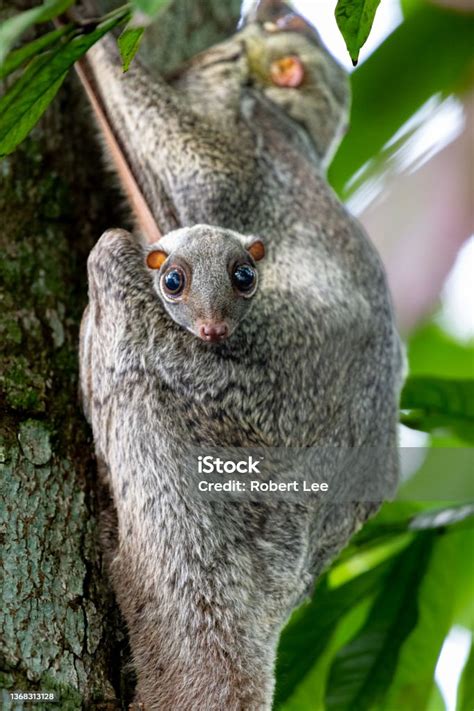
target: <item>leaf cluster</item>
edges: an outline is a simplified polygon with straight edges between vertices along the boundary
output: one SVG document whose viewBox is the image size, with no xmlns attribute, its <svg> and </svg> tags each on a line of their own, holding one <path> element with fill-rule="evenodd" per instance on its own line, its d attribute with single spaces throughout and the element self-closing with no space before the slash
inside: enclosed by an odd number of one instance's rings
<svg viewBox="0 0 474 711">
<path fill-rule="evenodd" d="M 25 65 L 24 73 L 7 91 L 0 101 L 0 157 L 10 154 L 29 133 L 54 98 L 72 65 L 81 59 L 91 46 L 118 26 L 126 26 L 117 41 L 123 62 L 123 70 L 127 71 L 139 47 L 146 26 L 159 15 L 168 0 L 132 0 L 109 14 L 89 22 L 74 22 L 68 12 L 75 0 L 44 0 L 43 4 L 18 14 L 5 21 L 0 29 L 0 79 L 4 79 Z M 336 19 L 355 65 L 361 47 L 365 43 L 371 28 L 379 0 L 339 0 L 336 10 Z M 12 49 L 24 33 L 33 26 L 42 24 L 53 20 L 58 28 L 42 35 L 17 49 Z"/>
<path fill-rule="evenodd" d="M 384 507 L 376 518 L 367 525 L 318 583 L 311 601 L 296 612 L 283 632 L 278 655 L 275 708 L 287 711 L 400 711 L 433 711 L 444 708 L 434 678 L 436 663 L 445 639 L 454 624 L 473 625 L 474 578 L 470 566 L 474 542 L 474 505 L 443 505 L 432 503 L 408 503 L 395 502 Z M 473 659 L 471 650 L 459 695 L 459 710 L 472 708 L 473 688 L 469 674 Z"/>
<path fill-rule="evenodd" d="M 67 12 L 75 0 L 45 0 L 42 5 L 18 14 L 5 21 L 0 29 L 0 79 L 5 79 L 22 69 L 21 75 L 12 82 L 0 99 L 0 157 L 10 154 L 29 133 L 54 98 L 72 66 L 83 57 L 92 46 L 108 33 L 120 26 L 126 26 L 117 41 L 123 62 L 123 70 L 127 71 L 140 43 L 144 28 L 165 4 L 165 0 L 134 0 L 101 17 L 86 21 L 76 21 Z M 56 28 L 15 49 L 12 49 L 23 34 L 34 25 L 42 24 L 53 20 Z"/>
</svg>

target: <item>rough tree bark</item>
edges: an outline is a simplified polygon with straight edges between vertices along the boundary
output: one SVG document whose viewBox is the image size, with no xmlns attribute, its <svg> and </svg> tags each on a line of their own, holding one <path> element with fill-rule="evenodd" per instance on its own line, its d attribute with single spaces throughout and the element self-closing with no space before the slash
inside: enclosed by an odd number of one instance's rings
<svg viewBox="0 0 474 711">
<path fill-rule="evenodd" d="M 43 120 L 18 151 L 0 164 L 0 347 L 0 464 L 1 470 L 0 513 L 2 602 L 0 608 L 0 703 L 4 709 L 29 708 L 11 703 L 10 691 L 55 691 L 61 710 L 88 708 L 105 709 L 127 708 L 132 682 L 123 671 L 126 660 L 126 635 L 107 581 L 98 544 L 95 475 L 90 436 L 79 409 L 77 395 L 77 350 L 79 321 L 86 299 L 86 256 L 103 229 L 116 225 L 131 227 L 121 199 L 103 165 L 93 124 L 77 80 L 72 75 Z M 222 3 L 218 0 L 176 0 L 147 43 L 151 62 L 165 71 L 175 68 L 179 61 L 231 33 L 239 13 L 239 2 Z M 0 5 L 0 18 L 30 4 L 18 1 Z M 35 704 L 34 709 L 51 708 L 50 704 Z"/>
</svg>

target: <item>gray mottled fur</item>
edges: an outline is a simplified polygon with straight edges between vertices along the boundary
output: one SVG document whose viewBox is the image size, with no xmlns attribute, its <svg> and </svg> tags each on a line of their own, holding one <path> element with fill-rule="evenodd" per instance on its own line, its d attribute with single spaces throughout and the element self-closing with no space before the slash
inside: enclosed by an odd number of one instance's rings
<svg viewBox="0 0 474 711">
<path fill-rule="evenodd" d="M 162 304 L 144 259 L 149 248 L 136 237 L 117 228 L 103 234 L 89 257 L 89 305 L 84 315 L 81 336 L 81 386 L 85 412 L 92 425 L 98 459 L 105 469 L 117 511 L 118 529 L 110 567 L 113 583 L 128 626 L 138 678 L 137 697 L 147 709 L 191 711 L 262 711 L 271 707 L 277 638 L 292 609 L 310 590 L 314 577 L 377 506 L 368 502 L 334 504 L 329 498 L 298 504 L 269 499 L 264 504 L 193 501 L 182 463 L 192 446 L 307 447 L 315 445 L 392 447 L 384 467 L 377 472 L 389 494 L 397 479 L 396 430 L 400 364 L 399 345 L 383 268 L 370 242 L 327 185 L 320 163 L 344 120 L 336 107 L 347 104 L 340 74 L 318 44 L 295 32 L 281 33 L 282 54 L 306 54 L 321 71 L 306 99 L 296 90 L 273 90 L 253 73 L 248 47 L 264 55 L 279 38 L 254 24 L 226 43 L 199 58 L 171 85 L 150 78 L 136 61 L 124 77 L 109 42 L 95 49 L 90 60 L 100 92 L 141 187 L 163 231 L 201 224 L 263 237 L 267 252 L 259 267 L 260 282 L 251 309 L 226 342 L 209 346 L 175 323 Z M 323 134 L 318 135 L 318 110 Z"/>
</svg>

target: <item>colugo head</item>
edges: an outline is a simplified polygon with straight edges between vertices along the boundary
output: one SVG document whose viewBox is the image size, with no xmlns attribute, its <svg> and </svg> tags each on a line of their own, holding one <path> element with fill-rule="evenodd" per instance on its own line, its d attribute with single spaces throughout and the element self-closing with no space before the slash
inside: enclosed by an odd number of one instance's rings
<svg viewBox="0 0 474 711">
<path fill-rule="evenodd" d="M 175 322 L 206 342 L 219 343 L 229 337 L 247 313 L 258 286 L 259 275 L 256 263 L 265 256 L 264 242 L 255 236 L 246 236 L 234 231 L 207 225 L 197 225 L 172 231 L 147 249 L 146 264 L 153 274 L 155 289 L 169 315 Z"/>
</svg>

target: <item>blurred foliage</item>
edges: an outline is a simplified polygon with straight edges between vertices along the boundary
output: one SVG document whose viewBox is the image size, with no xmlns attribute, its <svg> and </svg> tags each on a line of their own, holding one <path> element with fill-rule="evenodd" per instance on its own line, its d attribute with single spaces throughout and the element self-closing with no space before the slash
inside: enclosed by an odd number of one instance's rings
<svg viewBox="0 0 474 711">
<path fill-rule="evenodd" d="M 472 443 L 474 442 L 474 379 L 452 379 L 421 376 L 412 376 L 407 381 L 404 387 L 401 398 L 401 408 L 409 411 L 401 415 L 401 420 L 403 424 L 416 429 L 428 432 L 442 430 L 448 434 L 450 433 Z"/>
<path fill-rule="evenodd" d="M 146 14 L 151 18 L 155 17 L 165 4 L 167 0 L 132 0 L 131 4 L 134 9 L 141 12 Z"/>
<path fill-rule="evenodd" d="M 37 39 L 25 45 L 20 48 L 9 53 L 7 58 L 4 62 L 0 64 L 0 79 L 4 78 L 31 59 L 46 49 L 56 45 L 59 39 L 71 31 L 71 26 L 67 25 L 63 27 L 44 34 Z"/>
<path fill-rule="evenodd" d="M 408 356 L 411 375 L 436 375 L 443 378 L 474 378 L 474 339 L 464 343 L 460 343 L 447 333 L 434 321 L 430 321 L 419 328 L 410 338 L 408 344 Z"/>
<path fill-rule="evenodd" d="M 408 17 L 351 76 L 353 97 L 349 129 L 336 154 L 329 171 L 329 179 L 336 191 L 344 198 L 348 196 L 351 180 L 364 165 L 379 152 L 401 127 L 430 97 L 465 90 L 472 82 L 474 19 L 474 13 L 464 14 L 446 10 L 419 1 Z"/>
<path fill-rule="evenodd" d="M 11 47 L 28 28 L 35 24 L 40 24 L 46 22 L 55 18 L 66 10 L 72 4 L 74 0 L 47 0 L 41 5 L 17 14 L 10 19 L 4 22 L 0 28 L 0 66 L 3 62 Z"/>
</svg>

